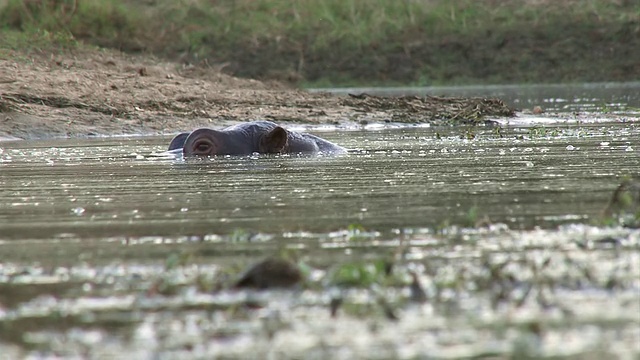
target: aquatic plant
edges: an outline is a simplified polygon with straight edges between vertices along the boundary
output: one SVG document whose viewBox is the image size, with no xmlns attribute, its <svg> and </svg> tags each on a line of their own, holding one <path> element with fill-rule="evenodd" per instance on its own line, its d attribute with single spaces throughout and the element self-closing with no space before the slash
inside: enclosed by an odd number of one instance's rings
<svg viewBox="0 0 640 360">
<path fill-rule="evenodd" d="M 379 259 L 374 261 L 356 262 L 339 265 L 339 266 L 331 272 L 330 279 L 330 284 L 338 286 L 347 286 L 368 287 L 374 284 L 383 284 L 386 280 L 391 271 L 392 264 L 387 260 Z"/>
<path fill-rule="evenodd" d="M 544 126 L 535 126 L 528 129 L 528 136 L 532 138 L 551 137 L 557 137 L 561 135 L 561 130 L 557 129 L 559 128 L 550 129 Z"/>
<path fill-rule="evenodd" d="M 628 227 L 636 228 L 640 227 L 640 180 L 632 177 L 625 177 L 614 191 L 609 202 L 604 209 L 599 220 L 602 224 L 611 225 L 620 225 Z"/>
<path fill-rule="evenodd" d="M 371 239 L 372 235 L 375 236 L 375 234 L 368 233 L 362 225 L 358 224 L 349 224 L 347 228 L 346 235 L 346 239 L 349 241 L 354 241 Z"/>
</svg>

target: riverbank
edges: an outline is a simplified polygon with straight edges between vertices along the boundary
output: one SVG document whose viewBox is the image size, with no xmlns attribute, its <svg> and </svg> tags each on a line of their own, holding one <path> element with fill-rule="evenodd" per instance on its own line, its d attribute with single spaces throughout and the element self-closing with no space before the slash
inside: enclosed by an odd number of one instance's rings
<svg viewBox="0 0 640 360">
<path fill-rule="evenodd" d="M 216 69 L 204 66 L 187 66 L 158 59 L 152 56 L 132 56 L 115 51 L 88 47 L 40 52 L 5 52 L 5 58 L 0 60 L 0 139 L 38 139 L 56 137 L 80 137 L 100 135 L 148 135 L 171 134 L 200 127 L 219 127 L 234 122 L 265 119 L 285 124 L 361 124 L 371 122 L 398 122 L 444 124 L 469 124 L 484 123 L 486 118 L 512 116 L 514 112 L 499 99 L 421 97 L 400 97 L 385 99 L 372 96 L 338 96 L 295 89 L 278 83 L 236 78 L 221 73 Z"/>
<path fill-rule="evenodd" d="M 548 83 L 640 80 L 640 11 L 635 0 L 603 1 L 551 0 L 499 1 L 490 0 L 378 1 L 374 6 L 366 0 L 317 0 L 286 2 L 274 0 L 204 1 L 175 2 L 170 0 L 140 1 L 119 0 L 55 1 L 31 1 L 1 0 L 0 22 L 4 24 L 1 48 L 38 49 L 33 38 L 49 38 L 59 46 L 75 47 L 78 42 L 121 50 L 129 54 L 150 53 L 177 63 L 209 67 L 227 74 L 246 78 L 279 80 L 305 86 L 402 85 L 426 86 L 447 84 L 508 83 Z"/>
</svg>

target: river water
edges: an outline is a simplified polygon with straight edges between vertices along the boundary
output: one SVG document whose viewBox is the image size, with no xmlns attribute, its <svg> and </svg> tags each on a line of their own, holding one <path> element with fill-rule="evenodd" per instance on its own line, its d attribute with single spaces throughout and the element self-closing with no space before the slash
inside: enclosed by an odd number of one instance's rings
<svg viewBox="0 0 640 360">
<path fill-rule="evenodd" d="M 550 227 L 566 221 L 587 221 L 603 209 L 622 176 L 634 174 L 640 167 L 638 136 L 640 131 L 634 124 L 598 124 L 584 126 L 562 125 L 545 130 L 526 128 L 437 129 L 421 127 L 318 133 L 350 149 L 349 155 L 334 157 L 257 156 L 248 158 L 224 158 L 207 161 L 185 161 L 149 156 L 164 150 L 169 138 L 70 140 L 8 142 L 2 150 L 2 195 L 0 209 L 3 239 L 48 238 L 54 236 L 102 237 L 128 235 L 170 236 L 227 233 L 237 228 L 272 233 L 302 230 L 316 232 L 334 231 L 355 224 L 384 231 L 395 228 L 436 227 L 444 222 L 460 223 L 472 208 L 493 221 L 506 223 L 515 228 Z"/>
<path fill-rule="evenodd" d="M 602 225 L 602 212 L 623 177 L 637 174 L 640 167 L 640 125 L 630 120 L 548 122 L 543 118 L 518 126 L 466 128 L 371 126 L 334 131 L 306 129 L 350 149 L 348 155 L 331 157 L 268 156 L 232 157 L 186 161 L 160 156 L 171 138 L 160 137 L 0 142 L 0 354 L 0 358 L 40 357 L 147 358 L 223 357 L 228 358 L 385 358 L 505 356 L 574 356 L 582 358 L 638 357 L 640 348 L 640 230 Z M 224 285 L 250 263 L 285 251 L 307 270 L 308 283 L 294 290 L 261 292 L 229 291 Z M 334 278 L 341 268 L 372 275 L 373 279 L 346 286 Z M 410 302 L 411 274 L 416 274 L 428 297 L 425 303 Z M 394 274 L 382 279 L 372 268 L 382 259 L 394 259 Z M 329 314 L 329 301 L 339 295 L 345 305 L 334 319 Z M 165 283 L 171 291 L 155 291 Z"/>
<path fill-rule="evenodd" d="M 551 112 L 591 112 L 621 114 L 633 113 L 637 115 L 640 110 L 640 81 L 621 83 L 594 83 L 522 85 L 482 85 L 439 87 L 406 87 L 384 88 L 346 88 L 324 89 L 311 89 L 311 91 L 327 92 L 339 95 L 367 93 L 373 95 L 400 96 L 409 95 L 456 96 L 465 97 L 496 97 L 504 100 L 507 105 L 519 109 L 530 109 L 536 106 L 540 106 L 545 110 Z"/>
</svg>

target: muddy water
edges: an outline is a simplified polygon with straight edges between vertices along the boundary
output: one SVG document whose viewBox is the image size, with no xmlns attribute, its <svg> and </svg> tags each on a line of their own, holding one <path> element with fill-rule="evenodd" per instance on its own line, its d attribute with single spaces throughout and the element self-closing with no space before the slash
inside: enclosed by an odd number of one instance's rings
<svg viewBox="0 0 640 360">
<path fill-rule="evenodd" d="M 349 88 L 319 89 L 313 90 L 343 95 L 365 93 L 379 95 L 419 95 L 477 97 L 497 97 L 505 101 L 508 105 L 518 109 L 530 109 L 536 106 L 540 106 L 545 110 L 551 112 L 581 112 L 586 111 L 604 113 L 627 114 L 637 114 L 640 110 L 640 82 L 616 83 L 543 84 L 537 85 L 482 85 L 472 86 L 430 87 L 366 88 Z"/>
<path fill-rule="evenodd" d="M 634 357 L 640 353 L 640 232 L 632 229 L 596 226 L 601 212 L 623 176 L 637 174 L 640 167 L 640 128 L 634 123 L 565 124 L 496 128 L 375 127 L 317 133 L 352 150 L 347 155 L 335 157 L 259 156 L 186 161 L 152 155 L 165 149 L 167 138 L 28 141 L 0 143 L 0 359 L 27 356 L 161 358 L 207 357 L 252 358 L 274 357 L 351 358 L 506 356 Z M 240 292 L 227 290 L 228 284 L 249 263 L 285 251 L 307 270 L 308 283 L 292 291 Z M 427 301 L 411 302 L 411 272 L 419 276 Z M 371 269 L 381 259 L 395 262 L 393 273 L 385 277 Z M 336 281 L 336 273 L 345 268 L 371 277 Z M 335 318 L 330 318 L 328 303 L 338 296 L 344 304 Z"/>
</svg>

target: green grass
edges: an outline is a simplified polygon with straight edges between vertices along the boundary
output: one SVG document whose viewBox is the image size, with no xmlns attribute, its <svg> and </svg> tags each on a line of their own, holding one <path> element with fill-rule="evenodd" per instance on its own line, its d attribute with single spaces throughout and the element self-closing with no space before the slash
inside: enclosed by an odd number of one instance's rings
<svg viewBox="0 0 640 360">
<path fill-rule="evenodd" d="M 405 84 L 426 85 L 448 83 L 494 82 L 564 80 L 577 76 L 599 78 L 609 76 L 618 63 L 604 69 L 589 62 L 588 45 L 583 44 L 585 36 L 598 43 L 619 43 L 632 48 L 639 41 L 632 30 L 640 18 L 640 7 L 631 1 L 615 2 L 604 0 L 574 0 L 538 2 L 479 0 L 434 1 L 356 0 L 179 0 L 136 1 L 132 0 L 34 0 L 30 1 L 6 0 L 0 14 L 1 33 L 14 32 L 60 34 L 92 44 L 132 52 L 145 51 L 170 58 L 186 61 L 231 62 L 230 70 L 242 76 L 267 77 L 284 72 L 301 73 L 306 84 Z M 0 47 L 19 47 L 14 40 L 0 40 Z M 622 68 L 634 69 L 633 64 L 624 62 Z M 573 68 L 576 74 L 562 76 Z M 568 66 L 557 69 L 566 60 Z"/>
<path fill-rule="evenodd" d="M 2 45 L 0 48 L 0 53 L 11 51 L 19 51 L 23 53 L 46 50 L 66 51 L 67 50 L 77 48 L 79 45 L 73 35 L 67 32 L 57 31 L 59 32 L 50 32 L 46 30 L 40 30 L 34 29 L 28 31 L 6 30 L 2 32 Z"/>
</svg>

